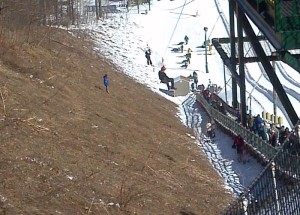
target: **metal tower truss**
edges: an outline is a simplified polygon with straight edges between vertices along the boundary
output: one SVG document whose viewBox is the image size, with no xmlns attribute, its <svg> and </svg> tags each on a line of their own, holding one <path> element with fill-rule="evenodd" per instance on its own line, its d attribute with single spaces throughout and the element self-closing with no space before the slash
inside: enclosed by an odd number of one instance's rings
<svg viewBox="0 0 300 215">
<path fill-rule="evenodd" d="M 245 101 L 245 90 L 244 86 L 245 80 L 244 71 L 240 69 L 245 67 L 244 63 L 255 62 L 260 62 L 264 69 L 279 98 L 293 125 L 297 123 L 299 119 L 287 95 L 270 62 L 271 61 L 276 61 L 280 60 L 286 63 L 300 73 L 300 52 L 284 49 L 278 36 L 271 26 L 262 19 L 260 14 L 254 10 L 247 0 L 229 0 L 229 14 L 235 13 L 237 17 L 237 26 L 238 34 L 237 38 L 231 35 L 234 35 L 235 24 L 233 19 L 230 19 L 230 38 L 216 38 L 212 39 L 212 43 L 218 52 L 224 63 L 230 71 L 233 78 L 240 87 L 242 123 L 245 124 L 244 120 L 246 120 Z M 256 56 L 244 57 L 244 46 L 250 44 L 255 52 Z M 263 34 L 263 36 L 257 36 L 249 22 L 248 17 L 256 25 Z M 267 40 L 274 47 L 274 51 L 263 50 L 262 43 Z M 231 56 L 229 57 L 222 47 L 224 43 L 230 43 L 231 47 Z M 239 73 L 236 70 L 236 65 L 239 64 Z M 241 29 L 246 34 L 245 38 L 241 32 Z M 235 49 L 236 44 L 239 45 L 238 49 Z M 233 101 L 233 105 L 237 103 L 237 101 Z M 236 50 L 239 52 L 235 54 Z"/>
</svg>

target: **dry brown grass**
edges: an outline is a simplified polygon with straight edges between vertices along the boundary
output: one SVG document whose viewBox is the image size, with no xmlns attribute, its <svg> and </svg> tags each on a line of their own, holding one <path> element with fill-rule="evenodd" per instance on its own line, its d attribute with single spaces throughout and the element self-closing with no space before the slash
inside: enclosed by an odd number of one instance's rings
<svg viewBox="0 0 300 215">
<path fill-rule="evenodd" d="M 40 36 L 31 42 L 13 45 L 1 37 L 0 60 L 0 133 L 1 137 L 0 152 L 0 214 L 140 214 L 144 215 L 203 214 L 217 214 L 231 198 L 226 192 L 219 177 L 201 151 L 186 134 L 193 132 L 183 126 L 175 115 L 177 111 L 175 105 L 130 79 L 120 72 L 110 63 L 90 51 L 92 46 L 82 34 L 79 40 L 61 29 L 40 29 Z M 105 73 L 109 74 L 111 83 L 110 94 L 106 93 L 102 83 L 102 77 Z"/>
</svg>

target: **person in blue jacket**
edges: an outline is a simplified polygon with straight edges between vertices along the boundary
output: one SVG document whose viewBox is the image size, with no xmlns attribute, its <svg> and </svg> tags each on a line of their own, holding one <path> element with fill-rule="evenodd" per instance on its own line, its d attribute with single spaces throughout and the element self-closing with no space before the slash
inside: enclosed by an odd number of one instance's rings
<svg viewBox="0 0 300 215">
<path fill-rule="evenodd" d="M 253 130 L 257 135 L 259 132 L 259 130 L 261 126 L 264 122 L 264 121 L 260 116 L 260 114 L 258 114 L 255 118 L 253 124 Z"/>
<path fill-rule="evenodd" d="M 109 93 L 108 86 L 109 88 L 109 79 L 107 74 L 106 73 L 103 77 L 103 83 L 106 89 L 106 92 Z"/>
</svg>

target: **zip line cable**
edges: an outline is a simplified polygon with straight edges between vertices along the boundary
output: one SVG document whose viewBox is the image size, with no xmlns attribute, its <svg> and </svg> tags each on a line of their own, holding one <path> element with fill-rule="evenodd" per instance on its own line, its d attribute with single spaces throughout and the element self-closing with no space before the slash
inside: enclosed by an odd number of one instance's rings
<svg viewBox="0 0 300 215">
<path fill-rule="evenodd" d="M 196 17 L 196 13 L 195 15 L 189 14 L 181 14 L 183 15 L 194 17 Z M 169 12 L 169 13 L 176 14 L 180 14 L 180 13 L 173 12 Z"/>
<path fill-rule="evenodd" d="M 196 0 L 191 0 L 190 2 L 186 3 L 186 0 L 183 5 L 176 8 L 170 9 L 167 10 L 175 10 L 181 8 L 183 8 L 187 5 L 195 1 Z"/>
<path fill-rule="evenodd" d="M 220 17 L 220 13 L 219 15 L 210 33 L 208 37 L 209 40 L 211 35 L 212 34 L 217 23 Z"/>
<path fill-rule="evenodd" d="M 186 6 L 186 1 L 188 0 L 185 0 L 184 5 L 183 5 L 180 13 L 175 26 L 169 41 L 164 53 L 163 57 L 162 58 L 163 60 L 165 56 L 168 48 L 174 35 L 176 29 L 181 17 L 185 4 Z"/>
</svg>

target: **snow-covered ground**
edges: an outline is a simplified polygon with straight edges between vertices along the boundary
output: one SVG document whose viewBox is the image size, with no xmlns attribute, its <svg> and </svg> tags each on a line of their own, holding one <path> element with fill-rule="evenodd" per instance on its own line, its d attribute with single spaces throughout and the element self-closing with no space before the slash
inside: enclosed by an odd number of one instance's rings
<svg viewBox="0 0 300 215">
<path fill-rule="evenodd" d="M 146 86 L 151 90 L 172 101 L 178 105 L 178 114 L 185 125 L 193 128 L 195 133 L 192 137 L 207 156 L 212 165 L 224 179 L 224 185 L 235 194 L 240 193 L 244 187 L 248 186 L 261 171 L 263 167 L 252 158 L 245 164 L 237 162 L 236 152 L 231 147 L 233 140 L 217 128 L 216 135 L 213 141 L 207 139 L 203 130 L 203 124 L 209 116 L 195 104 L 195 97 L 192 93 L 182 97 L 170 97 L 159 89 L 166 89 L 166 85 L 161 83 L 158 77 L 158 72 L 163 64 L 167 68 L 166 73 L 171 77 L 188 76 L 197 71 L 200 84 L 208 85 L 209 81 L 222 87 L 221 98 L 225 95 L 224 89 L 225 82 L 229 82 L 227 86 L 229 103 L 231 101 L 230 84 L 230 72 L 223 68 L 223 63 L 216 51 L 212 49 L 212 54 L 207 56 L 208 69 L 209 73 L 206 73 L 205 49 L 201 47 L 205 40 L 205 33 L 207 39 L 228 37 L 228 32 L 224 25 L 224 18 L 228 17 L 228 0 L 195 0 L 191 1 L 183 0 L 170 1 L 166 0 L 152 0 L 149 8 L 149 4 L 141 5 L 139 15 L 136 7 L 129 7 L 129 11 L 124 8 L 117 8 L 122 11 L 118 14 L 110 14 L 108 18 L 79 27 L 85 30 L 90 34 L 96 43 L 94 50 L 105 56 L 116 65 L 127 75 Z M 259 78 L 261 74 L 256 65 L 248 65 L 253 80 L 253 84 L 247 82 L 247 92 L 251 93 L 252 101 L 251 110 L 253 114 L 257 114 L 264 110 L 271 113 L 273 109 L 273 103 L 260 92 L 255 89 L 262 85 L 272 91 L 272 87 L 266 78 Z M 170 51 L 174 48 L 178 48 L 180 42 L 184 41 L 185 34 L 189 37 L 189 42 L 184 47 L 183 53 Z M 185 54 L 188 48 L 192 49 L 191 63 L 184 69 L 182 62 L 185 58 Z M 153 66 L 146 65 L 145 50 L 151 48 Z M 300 80 L 300 75 L 288 67 L 288 71 L 295 80 Z M 293 85 L 292 89 L 299 92 L 299 87 Z M 209 28 L 206 34 L 203 27 Z M 300 114 L 300 108 L 297 108 L 298 114 Z M 283 115 L 279 109 L 278 114 Z"/>
</svg>

